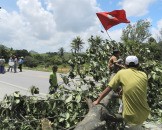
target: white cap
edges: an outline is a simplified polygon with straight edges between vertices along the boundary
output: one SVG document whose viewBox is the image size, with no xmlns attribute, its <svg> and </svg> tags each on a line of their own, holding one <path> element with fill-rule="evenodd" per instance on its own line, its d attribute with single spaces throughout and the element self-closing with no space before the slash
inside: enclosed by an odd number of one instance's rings
<svg viewBox="0 0 162 130">
<path fill-rule="evenodd" d="M 138 63 L 138 58 L 135 56 L 127 56 L 126 61 L 125 59 L 125 64 L 128 65 L 129 65 L 129 63 L 133 62 L 136 66 Z"/>
</svg>

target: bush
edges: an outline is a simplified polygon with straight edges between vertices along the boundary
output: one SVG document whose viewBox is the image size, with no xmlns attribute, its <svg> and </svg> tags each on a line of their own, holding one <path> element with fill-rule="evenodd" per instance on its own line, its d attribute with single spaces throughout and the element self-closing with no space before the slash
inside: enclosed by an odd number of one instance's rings
<svg viewBox="0 0 162 130">
<path fill-rule="evenodd" d="M 25 56 L 24 63 L 27 67 L 34 68 L 32 67 L 37 67 L 39 63 L 38 60 L 35 59 L 30 56 L 27 56 L 26 58 Z"/>
</svg>

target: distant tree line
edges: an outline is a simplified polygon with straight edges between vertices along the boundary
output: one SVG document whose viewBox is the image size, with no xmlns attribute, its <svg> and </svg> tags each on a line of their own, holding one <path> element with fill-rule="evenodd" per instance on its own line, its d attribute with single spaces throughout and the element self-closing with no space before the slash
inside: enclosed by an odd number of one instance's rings
<svg viewBox="0 0 162 130">
<path fill-rule="evenodd" d="M 12 56 L 16 56 L 17 58 L 22 57 L 24 57 L 24 65 L 26 65 L 28 67 L 37 67 L 39 65 L 46 67 L 48 67 L 54 64 L 59 65 L 66 65 L 69 59 L 72 58 L 72 54 L 75 54 L 81 52 L 82 47 L 83 49 L 83 44 L 84 44 L 81 38 L 80 37 L 76 37 L 71 43 L 71 52 L 65 52 L 64 48 L 63 47 L 59 48 L 57 52 L 49 52 L 41 54 L 38 53 L 34 51 L 27 51 L 26 49 L 18 50 L 14 50 L 13 48 L 9 48 L 4 45 L 0 44 L 0 56 L 3 56 L 7 63 L 10 57 Z"/>
</svg>

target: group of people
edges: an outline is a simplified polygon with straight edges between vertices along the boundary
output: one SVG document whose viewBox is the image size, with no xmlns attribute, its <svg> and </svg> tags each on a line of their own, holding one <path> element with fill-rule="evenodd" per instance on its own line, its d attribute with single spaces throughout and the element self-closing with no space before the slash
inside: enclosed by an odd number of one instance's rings
<svg viewBox="0 0 162 130">
<path fill-rule="evenodd" d="M 8 61 L 8 67 L 7 71 L 10 72 L 8 71 L 12 72 L 17 73 L 17 67 L 21 73 L 22 71 L 22 66 L 24 62 L 23 58 L 24 59 L 25 58 L 21 57 L 17 58 L 16 56 L 11 56 Z M 0 59 L 0 73 L 3 74 L 6 72 L 5 67 L 5 62 L 6 62 L 3 56 L 1 56 Z"/>
<path fill-rule="evenodd" d="M 13 68 L 15 74 L 16 72 L 17 74 L 17 67 L 19 70 L 19 72 L 22 72 L 22 67 L 23 61 L 24 63 L 23 57 L 16 58 L 18 57 L 15 56 L 11 56 L 8 62 L 8 64 L 9 66 L 7 70 L 8 72 L 11 71 L 11 73 Z"/>
</svg>

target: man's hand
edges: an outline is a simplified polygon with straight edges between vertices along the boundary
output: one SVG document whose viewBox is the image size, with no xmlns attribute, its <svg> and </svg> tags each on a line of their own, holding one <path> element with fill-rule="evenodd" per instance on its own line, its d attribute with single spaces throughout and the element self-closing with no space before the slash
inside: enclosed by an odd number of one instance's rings
<svg viewBox="0 0 162 130">
<path fill-rule="evenodd" d="M 111 88 L 110 87 L 106 87 L 104 91 L 100 94 L 99 95 L 98 99 L 92 103 L 94 104 L 92 105 L 96 105 L 99 104 L 102 99 L 111 91 Z"/>
<path fill-rule="evenodd" d="M 123 65 L 121 65 L 122 68 L 127 68 Z"/>
<path fill-rule="evenodd" d="M 96 100 L 96 101 L 93 102 L 93 105 L 96 105 L 100 103 Z"/>
</svg>

